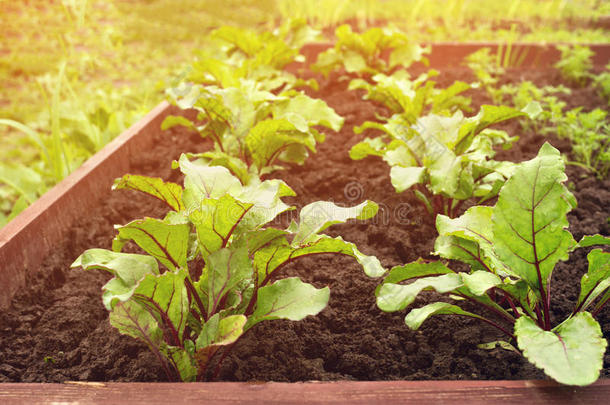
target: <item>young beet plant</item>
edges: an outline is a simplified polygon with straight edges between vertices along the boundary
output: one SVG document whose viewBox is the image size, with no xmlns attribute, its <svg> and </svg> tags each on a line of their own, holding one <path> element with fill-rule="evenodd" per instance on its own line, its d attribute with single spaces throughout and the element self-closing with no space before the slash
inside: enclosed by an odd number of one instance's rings
<svg viewBox="0 0 610 405">
<path fill-rule="evenodd" d="M 331 72 L 343 67 L 347 73 L 363 77 L 367 77 L 379 73 L 388 73 L 398 66 L 408 67 L 415 62 L 429 63 L 424 55 L 430 52 L 429 47 L 425 48 L 416 43 L 410 41 L 404 33 L 392 29 L 372 28 L 361 34 L 353 32 L 349 25 L 342 25 L 335 30 L 336 42 L 334 47 L 318 55 L 317 62 L 310 68 L 327 76 Z M 388 56 L 387 60 L 383 57 L 387 52 Z"/>
<path fill-rule="evenodd" d="M 289 64 L 303 59 L 298 50 L 305 43 L 317 39 L 318 32 L 309 27 L 302 21 L 292 20 L 279 27 L 274 33 L 266 32 L 260 33 L 250 30 L 227 26 L 221 27 L 210 34 L 211 44 L 216 46 L 201 52 L 188 73 L 188 79 L 194 83 L 210 85 L 217 85 L 224 88 L 239 86 L 240 80 L 247 79 L 256 81 L 260 89 L 271 91 L 279 89 L 285 90 L 305 85 L 317 89 L 316 79 L 304 80 L 296 77 L 283 69 Z"/>
<path fill-rule="evenodd" d="M 511 137 L 504 131 L 488 129 L 491 125 L 517 117 L 536 114 L 540 106 L 535 103 L 528 106 L 522 111 L 503 106 L 483 106 L 477 116 L 465 118 L 460 110 L 449 116 L 430 114 L 419 118 L 412 124 L 410 117 L 403 114 L 395 114 L 384 123 L 367 122 L 354 131 L 361 132 L 367 129 L 376 129 L 382 131 L 381 137 L 368 138 L 351 148 L 350 158 L 357 160 L 370 156 L 380 156 L 391 168 L 390 175 L 393 186 L 399 193 L 413 187 L 415 194 L 427 208 L 431 215 L 444 214 L 452 217 L 456 215 L 463 201 L 476 196 L 481 202 L 495 197 L 506 179 L 511 175 L 514 165 L 509 162 L 499 162 L 491 159 L 495 155 L 494 146 L 499 145 L 507 149 L 517 137 Z"/>
<path fill-rule="evenodd" d="M 260 176 L 282 168 L 275 163 L 279 161 L 302 164 L 311 152 L 315 152 L 317 143 L 324 141 L 325 135 L 317 130 L 316 126 L 323 126 L 338 132 L 345 121 L 322 100 L 314 99 L 295 91 L 283 92 L 278 95 L 258 89 L 255 82 L 242 80 L 238 87 L 221 88 L 214 86 L 193 86 L 183 93 L 175 89 L 171 95 L 181 109 L 194 109 L 198 112 L 197 121 L 193 121 L 181 116 L 169 116 L 164 122 L 162 128 L 166 129 L 175 125 L 182 125 L 196 130 L 204 137 L 213 138 L 215 150 L 195 156 L 213 165 L 224 165 L 245 184 L 252 178 L 256 179 Z"/>
<path fill-rule="evenodd" d="M 319 233 L 331 225 L 353 219 L 368 219 L 377 213 L 377 204 L 368 201 L 351 208 L 339 207 L 329 202 L 315 202 L 301 209 L 299 222 L 292 222 L 287 229 L 279 229 L 264 226 L 278 215 L 292 208 L 282 202 L 280 198 L 294 194 L 290 188 L 278 179 L 244 185 L 224 167 L 199 165 L 190 161 L 183 155 L 178 163 L 185 176 L 184 187 L 155 178 L 127 174 L 115 183 L 115 189 L 131 189 L 149 194 L 167 203 L 171 210 L 164 219 L 145 218 L 120 226 L 111 251 L 100 249 L 87 250 L 72 265 L 86 270 L 99 269 L 109 272 L 113 277 L 103 288 L 103 303 L 110 312 L 110 323 L 121 333 L 143 341 L 155 353 L 170 379 L 180 378 L 185 381 L 202 380 L 217 374 L 221 362 L 237 339 L 259 322 L 276 319 L 300 320 L 325 308 L 329 298 L 329 287 L 319 289 L 296 278 L 278 279 L 280 270 L 287 264 L 301 257 L 323 253 L 334 253 L 353 256 L 368 274 L 382 275 L 383 271 L 378 259 L 361 254 L 355 246 L 339 237 L 335 238 Z M 141 254 L 121 252 L 128 241 L 134 243 L 145 253 Z M 216 358 L 216 371 L 210 367 Z"/>
<path fill-rule="evenodd" d="M 588 254 L 589 270 L 581 279 L 581 290 L 573 313 L 559 325 L 551 325 L 551 275 L 557 261 L 567 259 L 569 252 L 576 248 L 610 243 L 610 239 L 599 235 L 585 237 L 578 244 L 566 229 L 568 225 L 567 214 L 576 204 L 574 197 L 562 183 L 567 179 L 564 173 L 564 164 L 558 151 L 546 143 L 534 159 L 517 165 L 513 174 L 501 189 L 496 206 L 474 206 L 457 219 L 439 215 L 436 223 L 439 235 L 435 243 L 435 253 L 445 259 L 461 261 L 471 266 L 470 272 L 456 272 L 440 262 L 428 262 L 421 260 L 393 268 L 376 292 L 378 308 L 390 312 L 403 310 L 412 303 L 422 290 L 433 290 L 481 309 L 483 314 L 474 313 L 448 302 L 435 302 L 410 311 L 404 321 L 414 331 L 430 316 L 455 314 L 479 319 L 499 329 L 518 347 L 526 358 L 552 378 L 564 384 L 585 385 L 594 382 L 599 375 L 607 342 L 603 339 L 600 325 L 593 319 L 610 299 L 610 253 L 595 248 Z M 494 342 L 502 347 L 516 349 L 507 342 Z"/>
</svg>

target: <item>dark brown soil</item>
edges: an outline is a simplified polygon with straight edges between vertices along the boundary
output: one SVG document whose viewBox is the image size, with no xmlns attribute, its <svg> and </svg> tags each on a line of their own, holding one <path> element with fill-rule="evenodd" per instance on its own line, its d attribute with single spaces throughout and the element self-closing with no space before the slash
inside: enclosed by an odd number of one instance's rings
<svg viewBox="0 0 610 405">
<path fill-rule="evenodd" d="M 375 305 L 374 290 L 380 281 L 367 278 L 354 260 L 343 256 L 321 255 L 300 260 L 285 268 L 281 276 L 297 275 L 317 286 L 331 286 L 330 305 L 319 315 L 300 322 L 276 321 L 258 324 L 237 343 L 221 367 L 220 378 L 228 381 L 377 380 L 400 379 L 529 379 L 544 378 L 544 374 L 514 353 L 499 349 L 489 351 L 477 348 L 477 344 L 502 338 L 495 330 L 476 321 L 454 317 L 431 318 L 415 333 L 403 324 L 404 313 L 384 314 Z M 100 288 L 107 279 L 105 274 L 69 269 L 70 264 L 83 250 L 93 247 L 109 248 L 114 226 L 144 216 L 164 216 L 165 208 L 150 198 L 133 192 L 115 192 L 87 217 L 80 219 L 63 241 L 58 241 L 56 253 L 48 257 L 37 274 L 28 280 L 28 286 L 16 296 L 10 309 L 0 313 L 0 381 L 57 382 L 69 380 L 118 381 L 162 381 L 166 378 L 156 359 L 143 345 L 131 338 L 119 335 L 108 323 L 107 313 L 101 303 Z M 363 137 L 352 132 L 353 126 L 375 118 L 375 113 L 385 113 L 382 107 L 360 100 L 361 93 L 347 91 L 345 82 L 339 83 L 335 77 L 321 81 L 321 91 L 313 94 L 324 99 L 347 121 L 339 134 L 328 133 L 327 140 L 303 167 L 291 167 L 273 175 L 285 180 L 299 195 L 286 200 L 298 207 L 317 200 L 331 200 L 338 204 L 353 205 L 367 199 L 376 201 L 382 207 L 378 217 L 366 223 L 356 222 L 333 227 L 329 232 L 356 243 L 364 253 L 377 255 L 384 266 L 390 267 L 430 255 L 436 235 L 432 220 L 410 192 L 396 194 L 389 180 L 389 167 L 378 158 L 352 162 L 346 152 Z M 579 169 L 568 166 L 570 186 L 578 200 L 580 206 L 569 215 L 571 230 L 575 238 L 594 233 L 610 234 L 610 181 L 601 182 Z M 199 151 L 208 147 L 198 136 L 172 129 L 156 141 L 154 149 L 144 156 L 137 156 L 136 172 L 180 182 L 180 177 L 168 164 L 183 151 Z M 553 280 L 553 313 L 557 322 L 568 315 L 577 296 L 580 276 L 587 270 L 586 250 L 578 250 L 568 262 L 557 265 Z M 499 158 L 520 161 L 532 158 L 546 139 L 567 154 L 571 151 L 567 142 L 522 131 L 518 122 L 511 122 L 501 128 L 521 137 L 514 150 L 500 153 Z M 508 71 L 507 81 L 531 80 L 540 85 L 559 84 L 561 80 L 555 71 Z M 604 104 L 591 88 L 573 89 L 568 107 L 584 106 L 585 111 Z M 443 73 L 437 80 L 443 87 L 457 80 L 473 80 L 467 70 L 453 69 Z M 606 339 L 610 338 L 610 311 L 607 307 L 599 316 Z M 491 101 L 480 91 L 471 91 L 474 107 Z M 610 376 L 610 356 L 606 356 L 601 377 Z M 413 305 L 420 306 L 427 302 L 421 297 Z"/>
</svg>

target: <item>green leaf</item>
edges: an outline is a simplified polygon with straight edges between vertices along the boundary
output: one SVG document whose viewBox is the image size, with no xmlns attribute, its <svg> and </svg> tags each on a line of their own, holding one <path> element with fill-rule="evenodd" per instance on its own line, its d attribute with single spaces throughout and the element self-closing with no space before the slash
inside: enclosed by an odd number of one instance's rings
<svg viewBox="0 0 610 405">
<path fill-rule="evenodd" d="M 588 247 L 598 245 L 610 245 L 610 237 L 603 236 L 598 234 L 594 235 L 587 235 L 582 238 L 578 245 L 581 247 Z"/>
<path fill-rule="evenodd" d="M 489 289 L 497 286 L 502 284 L 502 279 L 496 275 L 492 273 L 485 271 L 476 271 L 470 274 L 463 273 L 459 273 L 462 278 L 465 287 L 473 294 L 477 296 L 481 296 L 485 294 Z"/>
<path fill-rule="evenodd" d="M 406 167 L 394 166 L 391 168 L 390 175 L 392 184 L 396 190 L 396 192 L 400 193 L 414 185 L 423 182 L 424 176 L 426 169 L 423 167 Z"/>
<path fill-rule="evenodd" d="M 193 122 L 187 118 L 182 116 L 176 116 L 170 115 L 165 118 L 161 125 L 161 130 L 166 130 L 176 126 L 183 126 L 189 128 L 194 128 Z"/>
<path fill-rule="evenodd" d="M 522 278 L 535 290 L 539 291 L 538 270 L 545 289 L 554 266 L 557 262 L 568 258 L 568 253 L 577 244 L 567 230 L 568 225 L 567 214 L 575 205 L 574 197 L 562 183 L 568 178 L 564 173 L 564 163 L 558 151 L 545 142 L 536 158 L 518 165 L 513 176 L 508 180 L 500 192 L 492 217 L 494 241 L 494 249 L 499 259 L 509 267 L 511 272 Z"/>
<path fill-rule="evenodd" d="M 477 347 L 481 349 L 488 350 L 492 350 L 499 346 L 501 348 L 507 350 L 512 351 L 520 355 L 522 353 L 512 345 L 509 343 L 505 341 L 497 340 L 499 341 L 494 341 L 486 343 L 478 344 Z"/>
<path fill-rule="evenodd" d="M 310 98 L 304 94 L 299 94 L 284 101 L 274 104 L 272 111 L 274 119 L 285 119 L 297 126 L 290 118 L 296 115 L 301 118 L 305 123 L 306 127 L 298 127 L 298 130 L 305 132 L 313 125 L 321 125 L 330 128 L 336 132 L 340 130 L 344 122 L 344 118 L 340 116 L 330 107 L 323 100 Z"/>
<path fill-rule="evenodd" d="M 180 185 L 170 182 L 165 182 L 160 178 L 156 178 L 145 176 L 127 174 L 120 178 L 116 179 L 112 188 L 113 190 L 124 189 L 128 189 L 142 192 L 150 195 L 166 203 L 172 210 L 179 211 L 185 208 L 182 202 L 182 188 Z"/>
<path fill-rule="evenodd" d="M 480 319 L 482 317 L 467 311 L 463 310 L 458 306 L 442 302 L 435 302 L 420 308 L 414 309 L 409 312 L 405 318 L 406 325 L 413 330 L 417 330 L 426 319 L 434 315 L 448 315 L 453 314 L 458 315 L 462 315 Z"/>
<path fill-rule="evenodd" d="M 328 287 L 317 289 L 313 286 L 303 282 L 297 278 L 287 278 L 278 281 L 268 286 L 263 287 L 258 290 L 256 309 L 248 321 L 245 327 L 246 330 L 258 323 L 265 320 L 282 319 L 286 319 L 297 321 L 301 320 L 310 315 L 316 315 L 325 308 L 328 302 L 330 291 Z"/>
<path fill-rule="evenodd" d="M 300 216 L 300 221 L 293 240 L 292 245 L 297 246 L 306 243 L 316 237 L 318 233 L 324 230 L 334 224 L 346 222 L 349 219 L 356 219 L 365 220 L 371 218 L 377 214 L 378 204 L 368 200 L 356 206 L 350 207 L 340 207 L 331 202 L 324 202 L 320 201 L 309 204 L 301 209 Z"/>
<path fill-rule="evenodd" d="M 182 381 L 187 382 L 192 382 L 196 379 L 198 370 L 192 354 L 189 350 L 185 348 L 168 345 L 162 348 L 165 355 L 171 362 L 178 372 Z M 185 341 L 188 342 L 192 344 L 190 340 Z"/>
<path fill-rule="evenodd" d="M 233 175 L 239 179 L 242 184 L 248 184 L 250 181 L 250 171 L 246 163 L 239 158 L 222 151 L 210 151 L 195 155 L 199 157 L 205 162 L 207 166 L 222 166 L 228 169 L 231 173 Z"/>
<path fill-rule="evenodd" d="M 209 255 L 226 246 L 236 227 L 253 205 L 252 203 L 244 203 L 229 195 L 225 195 L 217 199 L 204 199 L 199 207 L 190 213 L 189 218 L 195 227 L 197 233 L 198 245 L 204 259 Z"/>
<path fill-rule="evenodd" d="M 127 240 L 132 240 L 145 251 L 158 260 L 170 270 L 174 270 L 185 267 L 187 262 L 187 254 L 189 243 L 190 226 L 187 224 L 168 224 L 160 220 L 151 218 L 133 221 L 123 226 L 118 227 L 118 235 L 113 243 L 113 250 L 120 251 Z"/>
<path fill-rule="evenodd" d="M 384 280 L 384 283 L 391 283 L 395 284 L 414 278 L 436 275 L 451 274 L 456 273 L 440 262 L 423 262 L 422 259 L 418 259 L 418 261 L 409 263 L 401 266 L 396 266 L 392 268 Z"/>
<path fill-rule="evenodd" d="M 163 333 L 154 317 L 149 313 L 147 309 L 134 301 L 130 300 L 123 302 L 117 302 L 109 316 L 109 322 L 114 327 L 122 334 L 130 336 L 140 340 L 147 344 L 153 352 L 160 353 L 159 347 L 161 346 L 163 339 Z"/>
<path fill-rule="evenodd" d="M 353 146 L 350 150 L 349 155 L 352 160 L 360 160 L 368 156 L 383 156 L 386 148 L 385 144 L 381 138 L 367 138 L 361 142 Z"/>
<path fill-rule="evenodd" d="M 601 328 L 589 313 L 583 312 L 573 316 L 551 331 L 546 331 L 537 326 L 533 320 L 526 316 L 522 316 L 515 322 L 515 333 L 517 337 L 517 342 L 525 357 L 539 368 L 543 369 L 548 376 L 563 384 L 584 386 L 596 382 L 603 364 L 603 357 L 607 344 L 606 340 L 602 338 Z"/>
<path fill-rule="evenodd" d="M 459 274 L 445 274 L 440 276 L 420 278 L 409 284 L 405 285 L 389 283 L 383 283 L 376 293 L 377 299 L 377 305 L 383 312 L 393 312 L 403 310 L 413 302 L 418 294 L 423 290 L 428 289 L 433 289 L 440 293 L 446 293 L 457 289 L 463 286 L 462 280 Z"/>
<path fill-rule="evenodd" d="M 231 291 L 243 281 L 251 278 L 253 274 L 252 262 L 248 256 L 248 250 L 244 248 L 233 250 L 227 248 L 223 248 L 209 255 L 206 260 L 207 280 L 207 291 L 205 291 L 208 298 L 208 313 L 213 314 L 220 310 L 219 306 L 223 297 Z"/>
<path fill-rule="evenodd" d="M 183 154 L 180 158 L 179 163 L 180 169 L 185 174 L 184 184 L 183 201 L 187 211 L 198 208 L 203 200 L 207 198 L 219 198 L 228 193 L 233 193 L 241 191 L 242 187 L 241 182 L 228 171 L 225 167 L 215 166 L 210 166 L 190 161 L 187 156 Z"/>
<path fill-rule="evenodd" d="M 475 270 L 486 270 L 505 275 L 507 270 L 497 257 L 493 249 L 492 219 L 493 208 L 486 206 L 475 206 L 470 208 L 460 217 L 453 219 L 443 215 L 438 215 L 436 219 L 436 225 L 439 236 L 435 242 L 435 254 L 447 259 L 459 260 L 469 264 Z"/>
<path fill-rule="evenodd" d="M 594 300 L 610 288 L 610 253 L 602 251 L 601 249 L 594 249 L 589 253 L 587 257 L 589 265 L 588 271 L 581 279 L 581 290 L 578 299 L 578 304 L 581 311 L 585 311 L 591 304 Z"/>
<path fill-rule="evenodd" d="M 315 152 L 316 140 L 308 128 L 304 131 L 299 130 L 293 123 L 285 119 L 269 119 L 257 123 L 249 132 L 245 139 L 245 144 L 252 157 L 253 162 L 260 171 L 267 167 L 272 166 L 276 159 L 286 160 L 287 155 L 282 153 L 289 147 L 298 147 L 300 152 L 296 154 L 292 154 L 291 162 L 302 164 L 308 154 L 307 150 Z"/>
<path fill-rule="evenodd" d="M 100 269 L 106 271 L 115 276 L 102 287 L 103 293 L 102 297 L 105 307 L 110 311 L 117 300 L 122 301 L 128 300 L 133 294 L 140 280 L 147 274 L 159 274 L 157 261 L 152 257 L 146 255 L 115 252 L 103 249 L 89 249 L 79 256 L 71 266 L 71 268 L 81 267 L 85 270 Z"/>
<path fill-rule="evenodd" d="M 196 351 L 213 345 L 216 346 L 228 345 L 235 342 L 243 333 L 247 318 L 243 315 L 233 315 L 220 319 L 220 314 L 215 314 L 204 324 L 201 332 L 196 341 Z"/>
<path fill-rule="evenodd" d="M 297 246 L 289 244 L 285 237 L 277 238 L 266 244 L 257 251 L 254 256 L 254 265 L 258 274 L 259 284 L 268 279 L 274 271 L 287 262 L 291 261 L 303 256 L 325 253 L 333 253 L 342 254 L 353 257 L 362 266 L 365 273 L 370 277 L 378 277 L 383 275 L 385 271 L 378 259 L 374 256 L 369 256 L 365 255 L 358 250 L 355 244 L 345 241 L 340 237 L 333 238 L 322 234 L 312 238 L 307 242 Z"/>
<path fill-rule="evenodd" d="M 186 270 L 182 269 L 176 272 L 166 272 L 160 275 L 147 275 L 141 280 L 134 293 L 133 299 L 141 305 L 155 318 L 157 322 L 162 328 L 164 335 L 164 341 L 170 345 L 175 346 L 180 346 L 181 344 L 189 310 L 189 301 L 187 291 L 185 286 Z"/>
</svg>

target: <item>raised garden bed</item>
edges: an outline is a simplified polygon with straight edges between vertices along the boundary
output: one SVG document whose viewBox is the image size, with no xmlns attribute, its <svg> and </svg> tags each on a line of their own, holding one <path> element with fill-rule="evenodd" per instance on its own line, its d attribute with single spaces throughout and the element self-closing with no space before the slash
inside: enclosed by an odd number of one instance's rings
<svg viewBox="0 0 610 405">
<path fill-rule="evenodd" d="M 101 274 L 68 269 L 71 262 L 89 247 L 109 247 L 114 226 L 145 215 L 164 215 L 164 207 L 131 191 L 107 193 L 113 178 L 127 172 L 152 175 L 179 182 L 179 173 L 170 170 L 169 162 L 185 151 L 202 151 L 210 146 L 190 131 L 174 129 L 162 134 L 157 127 L 169 110 L 162 104 L 139 124 L 0 232 L 0 279 L 6 286 L 0 303 L 11 306 L 0 315 L 0 364 L 0 377 L 5 381 L 163 381 L 163 373 L 154 358 L 142 344 L 120 335 L 107 323 L 107 314 L 100 301 L 99 290 L 107 277 Z M 544 378 L 543 373 L 517 355 L 500 349 L 489 351 L 476 348 L 477 343 L 497 339 L 497 332 L 473 321 L 450 318 L 430 319 L 418 333 L 408 330 L 402 321 L 404 314 L 384 314 L 375 307 L 374 290 L 378 282 L 367 278 L 351 259 L 321 256 L 304 260 L 284 269 L 284 275 L 297 275 L 319 287 L 329 285 L 332 291 L 329 307 L 318 316 L 299 323 L 276 321 L 258 326 L 240 340 L 221 368 L 220 379 L 231 381 L 264 381 L 436 379 L 513 379 L 534 380 Z M 354 134 L 352 128 L 384 110 L 332 79 L 320 81 L 320 91 L 315 93 L 347 120 L 340 134 L 329 133 L 325 141 L 303 167 L 290 167 L 273 175 L 288 182 L 298 195 L 286 201 L 298 207 L 320 199 L 353 206 L 366 198 L 378 202 L 383 209 L 376 219 L 363 224 L 348 224 L 334 227 L 331 232 L 357 244 L 364 253 L 377 255 L 386 267 L 429 256 L 436 235 L 432 221 L 411 193 L 396 194 L 389 180 L 388 166 L 374 159 L 351 161 L 346 151 L 364 136 Z M 610 212 L 610 184 L 585 175 L 583 169 L 568 168 L 568 175 L 580 206 L 570 214 L 571 231 L 577 239 L 584 234 L 609 234 L 607 219 Z M 569 303 L 553 302 L 557 319 L 564 319 L 578 293 L 573 281 L 586 269 L 585 253 L 577 253 L 557 267 L 555 287 Z M 563 152 L 571 152 L 567 142 L 523 132 L 515 121 L 501 128 L 522 137 L 512 150 L 497 157 L 518 162 L 533 157 L 546 138 Z M 373 392 L 382 392 L 387 385 L 398 398 L 423 398 L 443 392 L 460 392 L 461 383 L 379 383 Z M 548 67 L 548 59 L 539 59 L 535 69 L 513 69 L 505 77 L 505 81 L 531 80 L 538 85 L 561 83 L 558 73 Z M 507 390 L 518 396 L 531 382 L 467 383 L 467 396 Z M 343 384 L 315 385 L 332 400 L 356 399 L 365 385 Z M 565 99 L 570 107 L 592 108 L 605 105 L 592 88 L 581 88 Z M 437 81 L 444 87 L 456 80 L 473 80 L 465 68 L 446 68 Z M 263 385 L 260 398 L 294 392 L 311 385 L 270 385 Z M 236 400 L 256 389 L 249 385 L 220 385 L 220 390 L 234 391 Z M 596 396 L 610 387 L 605 379 L 581 391 Z M 599 316 L 606 340 L 610 335 L 610 311 L 606 308 Z M 57 387 L 59 397 L 83 390 L 90 393 L 98 387 Z M 490 102 L 482 91 L 471 91 L 474 107 Z M 529 389 L 527 396 L 538 395 L 544 400 L 550 400 L 543 390 Z M 6 392 L 24 393 L 20 385 L 6 385 Z M 110 384 L 103 395 L 113 395 L 116 385 Z M 602 377 L 610 375 L 608 355 Z M 432 53 L 432 66 L 444 59 Z M 608 62 L 608 55 L 598 56 L 600 64 Z M 438 47 L 437 52 L 447 56 L 446 48 Z M 126 385 L 125 392 L 142 386 Z M 152 152 L 140 152 L 149 144 Z M 539 387 L 557 386 L 543 382 Z M 43 252 L 55 252 L 43 258 Z"/>
</svg>

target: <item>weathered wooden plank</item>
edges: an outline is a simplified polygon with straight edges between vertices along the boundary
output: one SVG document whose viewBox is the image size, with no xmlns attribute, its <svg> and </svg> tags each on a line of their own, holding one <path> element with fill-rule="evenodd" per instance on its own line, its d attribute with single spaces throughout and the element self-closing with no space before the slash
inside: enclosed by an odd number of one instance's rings
<svg viewBox="0 0 610 405">
<path fill-rule="evenodd" d="M 75 219 L 82 215 L 101 198 L 109 193 L 114 179 L 129 171 L 130 167 L 130 156 L 139 150 L 148 148 L 153 134 L 159 131 L 162 119 L 168 114 L 171 108 L 168 103 L 164 102 L 153 109 L 143 118 L 107 145 L 87 161 L 79 168 L 50 190 L 0 230 L 0 304 L 0 308 L 5 308 L 16 291 L 25 284 L 27 272 L 37 267 L 59 238 L 68 230 Z"/>
<path fill-rule="evenodd" d="M 256 404 L 297 404 L 305 402 L 315 404 L 391 404 L 408 402 L 420 405 L 429 404 L 513 404 L 565 404 L 576 403 L 599 404 L 607 403 L 610 396 L 610 380 L 601 380 L 589 387 L 568 387 L 549 381 L 410 381 L 352 382 L 260 383 L 103 383 L 30 384 L 26 383 L 0 384 L 0 403 L 15 404 L 60 404 L 77 403 L 81 405 L 98 403 L 121 404 L 178 404 L 199 402 L 209 404 L 223 403 Z"/>
</svg>

